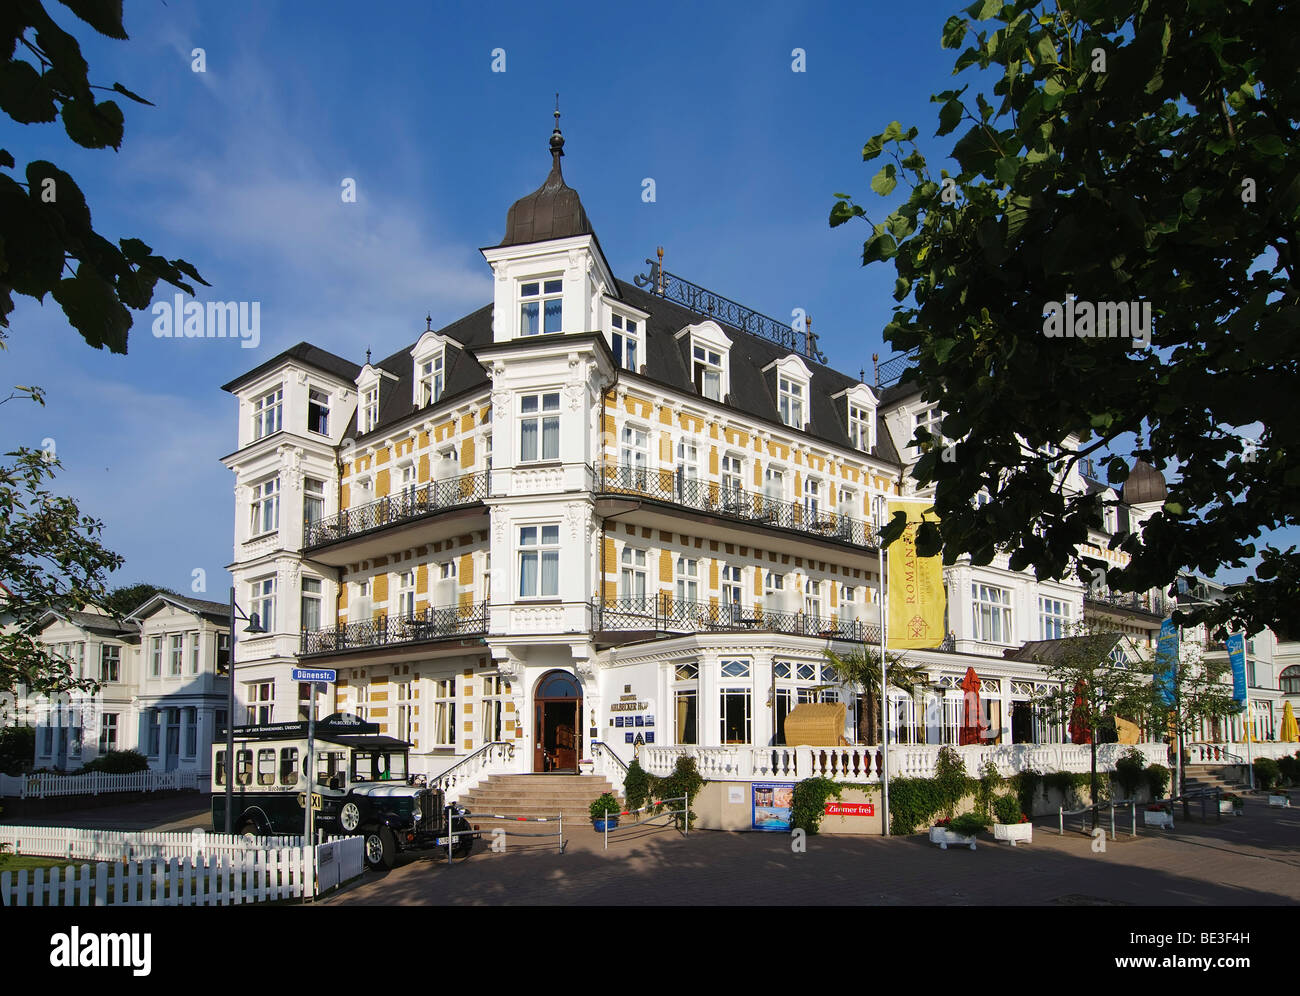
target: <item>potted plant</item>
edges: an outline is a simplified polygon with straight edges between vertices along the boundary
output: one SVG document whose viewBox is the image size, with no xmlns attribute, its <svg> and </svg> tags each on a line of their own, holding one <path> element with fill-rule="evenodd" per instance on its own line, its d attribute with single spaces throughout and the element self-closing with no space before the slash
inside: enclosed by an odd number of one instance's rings
<svg viewBox="0 0 1300 996">
<path fill-rule="evenodd" d="M 1032 842 L 1033 826 L 1027 815 L 1021 811 L 1018 798 L 1010 794 L 997 797 L 993 806 L 995 818 L 993 829 L 995 840 L 1007 841 L 1014 847 L 1019 841 Z"/>
<path fill-rule="evenodd" d="M 1240 796 L 1234 793 L 1225 793 L 1220 797 L 1219 804 L 1220 815 L 1242 815 L 1244 808 L 1244 801 Z"/>
<path fill-rule="evenodd" d="M 1144 812 L 1144 826 L 1158 827 L 1170 829 L 1174 828 L 1171 808 L 1167 802 L 1160 802 L 1147 806 Z"/>
<path fill-rule="evenodd" d="M 972 850 L 976 850 L 976 837 L 979 832 L 987 827 L 986 821 L 976 813 L 966 813 L 953 818 L 940 820 L 930 828 L 930 841 L 939 845 L 940 849 L 946 850 L 949 844 L 966 845 Z"/>
<path fill-rule="evenodd" d="M 612 793 L 606 792 L 593 801 L 590 806 L 589 811 L 595 829 L 599 832 L 618 827 L 618 817 L 622 808 L 620 803 Z"/>
</svg>

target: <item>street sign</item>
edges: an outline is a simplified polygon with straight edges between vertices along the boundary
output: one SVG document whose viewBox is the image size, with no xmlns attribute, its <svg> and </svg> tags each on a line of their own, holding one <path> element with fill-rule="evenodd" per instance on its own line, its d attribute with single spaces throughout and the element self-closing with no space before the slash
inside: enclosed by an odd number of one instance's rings
<svg viewBox="0 0 1300 996">
<path fill-rule="evenodd" d="M 291 671 L 292 680 L 303 682 L 313 682 L 334 683 L 337 679 L 337 672 L 333 669 L 302 669 L 296 668 Z"/>
</svg>

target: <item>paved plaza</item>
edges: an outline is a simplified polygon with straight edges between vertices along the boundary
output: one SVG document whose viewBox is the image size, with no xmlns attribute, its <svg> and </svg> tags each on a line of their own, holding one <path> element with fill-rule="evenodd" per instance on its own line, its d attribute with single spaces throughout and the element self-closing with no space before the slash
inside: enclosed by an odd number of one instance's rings
<svg viewBox="0 0 1300 996">
<path fill-rule="evenodd" d="M 613 835 L 608 852 L 589 825 L 566 830 L 566 850 L 510 841 L 505 853 L 493 853 L 480 841 L 472 856 L 451 866 L 426 856 L 406 860 L 388 873 L 367 872 L 362 881 L 319 905 L 369 904 L 832 905 L 1290 905 L 1300 901 L 1300 810 L 1270 810 L 1252 799 L 1244 816 L 1178 823 L 1175 832 L 1139 829 L 1137 839 L 1123 833 L 1101 853 L 1093 853 L 1093 840 L 1074 831 L 1062 836 L 1038 822 L 1033 843 L 1012 848 L 983 837 L 975 850 L 951 848 L 942 852 L 922 835 L 890 839 L 837 836 L 809 837 L 806 853 L 792 854 L 789 834 L 697 831 L 684 838 L 672 829 L 640 827 Z"/>
</svg>

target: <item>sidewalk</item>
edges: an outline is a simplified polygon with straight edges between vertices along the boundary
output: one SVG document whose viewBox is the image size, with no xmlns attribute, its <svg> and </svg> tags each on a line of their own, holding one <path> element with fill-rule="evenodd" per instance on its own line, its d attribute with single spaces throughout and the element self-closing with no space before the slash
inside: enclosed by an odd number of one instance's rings
<svg viewBox="0 0 1300 996">
<path fill-rule="evenodd" d="M 1105 853 L 1092 853 L 1092 839 L 1035 825 L 1034 843 L 1013 848 L 983 836 L 977 848 L 941 851 L 921 835 L 894 839 L 817 836 L 808 838 L 806 854 L 791 853 L 789 834 L 697 831 L 684 838 L 672 830 L 641 828 L 612 839 L 608 853 L 601 850 L 601 836 L 585 826 L 567 830 L 567 852 L 509 844 L 506 854 L 491 853 L 481 842 L 472 856 L 451 866 L 421 855 L 384 874 L 368 872 L 360 884 L 320 905 L 386 905 L 443 904 L 738 905 L 1276 905 L 1300 902 L 1300 812 L 1247 805 L 1247 815 L 1217 823 L 1182 822 L 1174 832 L 1139 829 L 1138 839 L 1107 840 Z"/>
</svg>

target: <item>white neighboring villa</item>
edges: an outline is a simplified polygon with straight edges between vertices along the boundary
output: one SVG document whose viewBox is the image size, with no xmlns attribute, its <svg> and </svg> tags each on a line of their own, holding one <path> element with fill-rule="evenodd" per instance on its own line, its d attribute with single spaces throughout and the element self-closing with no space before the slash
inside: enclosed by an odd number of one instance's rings
<svg viewBox="0 0 1300 996">
<path fill-rule="evenodd" d="M 147 757 L 151 771 L 209 771 L 212 739 L 217 726 L 225 722 L 229 655 L 228 607 L 224 604 L 160 592 L 121 620 L 93 605 L 69 614 L 48 613 L 39 624 L 39 640 L 70 662 L 73 677 L 94 679 L 101 686 L 97 693 L 76 692 L 54 697 L 28 695 L 19 697 L 9 722 L 30 724 L 36 729 L 35 769 L 74 771 L 108 750 L 138 750 Z"/>
</svg>

